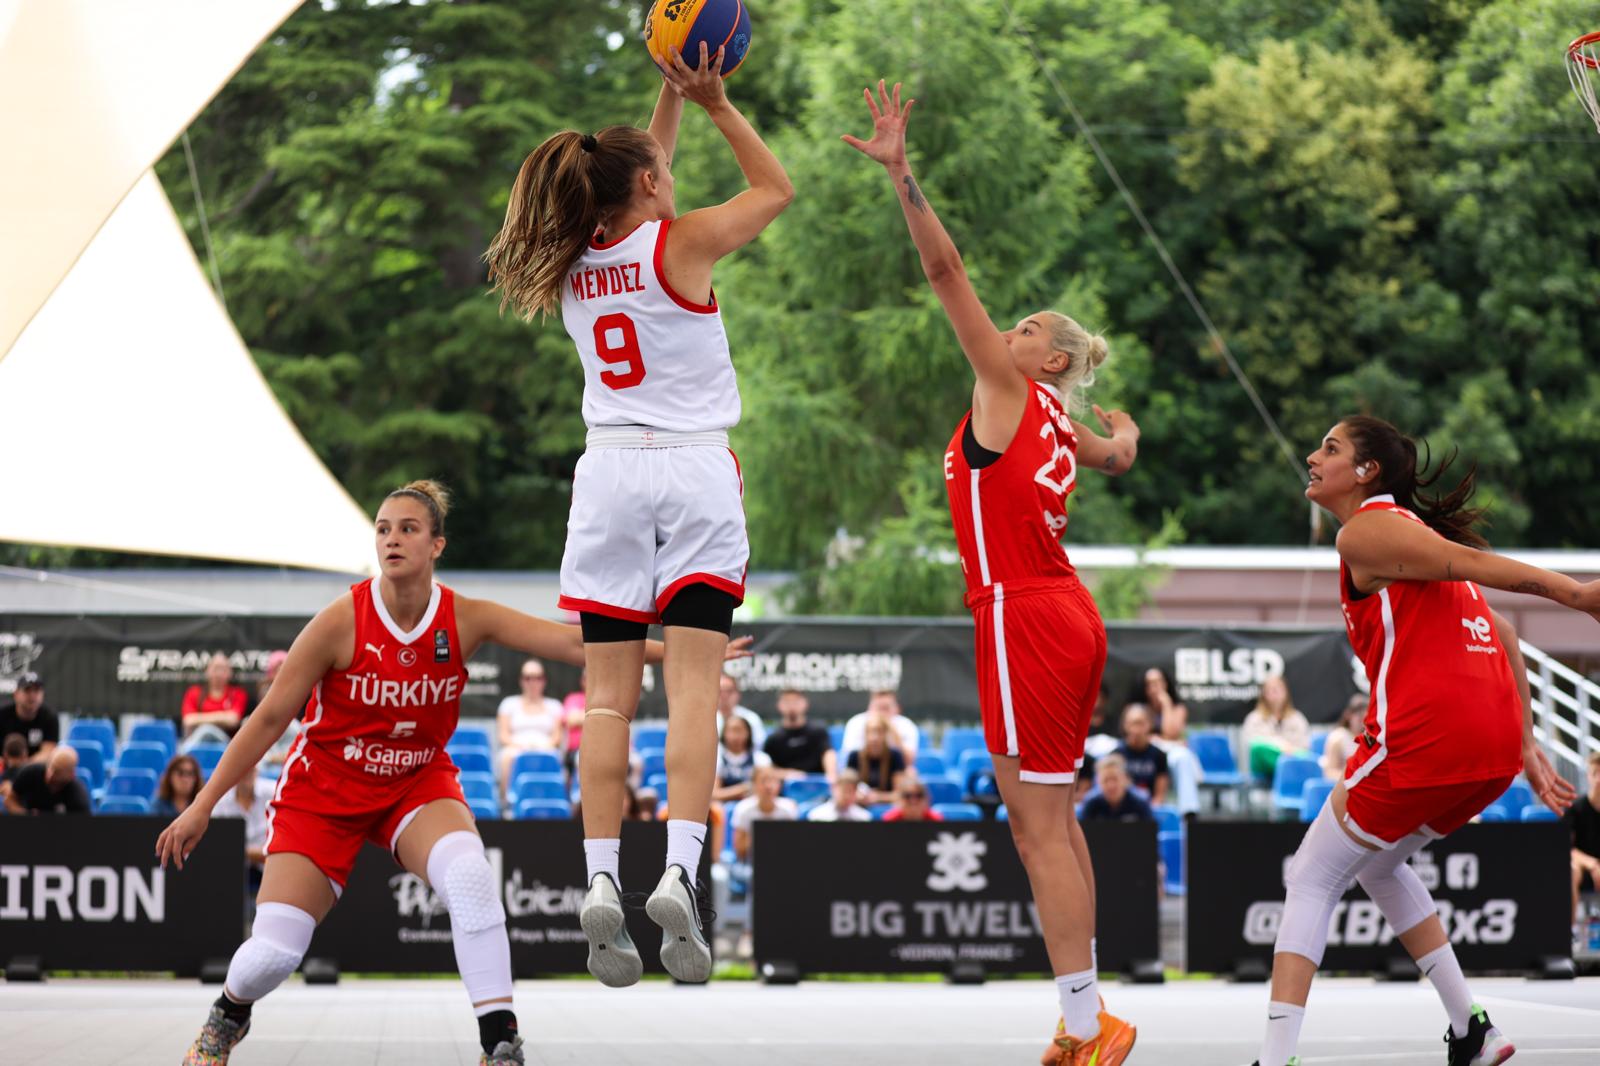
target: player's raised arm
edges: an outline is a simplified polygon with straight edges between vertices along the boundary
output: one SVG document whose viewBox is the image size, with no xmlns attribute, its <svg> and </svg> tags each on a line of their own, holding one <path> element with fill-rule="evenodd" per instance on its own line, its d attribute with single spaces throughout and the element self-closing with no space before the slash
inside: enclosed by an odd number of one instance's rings
<svg viewBox="0 0 1600 1066">
<path fill-rule="evenodd" d="M 1137 447 L 1140 431 L 1132 416 L 1121 410 L 1105 411 L 1098 405 L 1093 405 L 1092 411 L 1109 437 L 1100 437 L 1076 419 L 1072 420 L 1072 427 L 1078 439 L 1077 458 L 1080 469 L 1094 469 L 1110 476 L 1119 476 L 1131 469 L 1137 457 Z"/>
<path fill-rule="evenodd" d="M 674 156 L 684 104 L 684 96 L 668 81 L 664 81 L 659 94 L 649 127 L 649 132 L 660 146 L 664 160 L 670 166 Z"/>
<path fill-rule="evenodd" d="M 883 166 L 893 182 L 925 274 L 945 310 L 965 354 L 976 375 L 981 399 L 1020 407 L 1028 395 L 1028 381 L 1012 362 L 1005 338 L 994 325 L 973 288 L 959 252 L 918 185 L 906 156 L 905 134 L 915 99 L 901 103 L 901 84 L 895 84 L 891 92 L 880 79 L 876 99 L 871 89 L 863 90 L 875 127 L 870 142 L 846 134 L 843 141 Z"/>
</svg>

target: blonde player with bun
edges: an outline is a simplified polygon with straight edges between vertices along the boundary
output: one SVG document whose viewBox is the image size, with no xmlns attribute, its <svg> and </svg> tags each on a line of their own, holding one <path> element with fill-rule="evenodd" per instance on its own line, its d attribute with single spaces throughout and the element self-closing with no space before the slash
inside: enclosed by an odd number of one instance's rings
<svg viewBox="0 0 1600 1066">
<path fill-rule="evenodd" d="M 1127 413 L 1093 410 L 1110 437 L 1099 437 L 1069 415 L 1108 353 L 1106 341 L 1057 311 L 1032 313 L 1007 332 L 996 328 L 973 288 L 958 251 L 919 188 L 907 161 L 904 135 L 914 101 L 901 105 L 899 84 L 890 93 L 880 80 L 877 99 L 869 88 L 865 94 L 875 126 L 870 142 L 846 135 L 844 141 L 885 167 L 893 183 L 924 269 L 975 374 L 972 404 L 944 454 L 944 476 L 976 634 L 979 698 L 985 736 L 1020 857 L 1027 871 L 1058 989 L 1062 1020 L 1041 1061 L 1047 1066 L 1119 1066 L 1137 1038 L 1133 1027 L 1102 1009 L 1098 995 L 1094 940 L 1094 885 L 1087 844 L 1074 814 L 1073 793 L 1106 656 L 1106 633 L 1093 599 L 1078 579 L 1060 540 L 1067 526 L 1066 498 L 1074 489 L 1080 463 L 1118 476 L 1135 461 L 1139 430 Z"/>
<path fill-rule="evenodd" d="M 221 1066 L 249 1029 L 252 1005 L 295 971 L 309 946 L 315 928 L 337 902 L 365 839 L 389 849 L 398 864 L 431 886 L 449 911 L 456 957 L 478 1023 L 483 1065 L 524 1062 L 513 1006 L 510 951 L 501 896 L 445 746 L 456 727 L 467 663 L 482 644 L 492 641 L 528 655 L 584 664 L 580 629 L 529 616 L 495 603 L 456 595 L 434 579 L 434 566 L 444 549 L 449 496 L 435 481 L 415 481 L 389 493 L 374 520 L 380 576 L 359 583 L 317 614 L 295 640 L 272 687 L 229 745 L 210 779 L 186 810 L 161 833 L 155 848 L 161 863 L 175 862 L 179 870 L 206 832 L 214 805 L 246 776 L 303 710 L 304 726 L 289 753 L 268 811 L 267 855 L 252 934 L 234 954 L 222 992 L 184 1062 L 188 1066 Z M 645 657 L 659 662 L 663 647 L 652 642 Z"/>
<path fill-rule="evenodd" d="M 713 264 L 755 238 L 791 201 L 794 191 L 781 165 L 723 92 L 721 48 L 711 57 L 702 46 L 696 70 L 674 51 L 649 131 L 615 125 L 593 134 L 558 132 L 529 154 L 515 180 L 502 229 L 487 251 L 490 277 L 506 304 L 527 316 L 558 311 L 583 364 L 587 446 L 575 472 L 559 603 L 580 616 L 588 660 L 588 700 L 580 753 L 588 895 L 579 918 L 589 941 L 589 971 L 609 987 L 637 982 L 643 967 L 624 925 L 618 871 L 630 725 L 638 703 L 647 626 L 662 623 L 667 651 L 664 675 L 669 717 L 666 762 L 671 804 L 665 869 L 645 910 L 663 930 L 662 963 L 678 981 L 701 982 L 710 977 L 711 958 L 693 877 L 702 855 L 717 758 L 714 720 L 720 670 L 734 609 L 742 602 L 748 557 L 740 471 L 726 435 L 740 417 L 740 396 L 712 280 Z M 749 187 L 725 203 L 678 216 L 671 164 L 685 98 L 702 107 L 730 145 Z"/>
</svg>

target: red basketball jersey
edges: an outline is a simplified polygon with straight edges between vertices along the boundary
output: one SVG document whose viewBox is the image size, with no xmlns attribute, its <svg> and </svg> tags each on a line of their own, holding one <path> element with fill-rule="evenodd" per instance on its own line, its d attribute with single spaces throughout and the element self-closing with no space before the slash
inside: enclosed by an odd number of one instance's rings
<svg viewBox="0 0 1600 1066">
<path fill-rule="evenodd" d="M 392 619 L 377 590 L 377 577 L 352 586 L 355 617 L 355 653 L 348 669 L 329 671 L 315 688 L 305 710 L 304 728 L 287 761 L 279 788 L 289 781 L 297 761 L 356 780 L 378 783 L 406 776 L 431 765 L 449 762 L 443 750 L 458 723 L 460 698 L 468 675 L 457 631 L 452 590 L 435 583 L 429 605 L 414 630 L 404 633 Z"/>
<path fill-rule="evenodd" d="M 1405 788 L 1469 781 L 1516 773 L 1521 763 L 1522 710 L 1510 664 L 1481 591 L 1470 581 L 1397 581 L 1374 594 L 1362 596 L 1353 591 L 1349 569 L 1341 562 L 1341 603 L 1351 643 L 1366 670 L 1372 692 L 1364 733 L 1346 767 L 1346 781 L 1353 786 L 1385 760 L 1394 785 Z M 1386 509 L 1421 524 L 1421 519 L 1384 494 L 1368 500 L 1359 511 Z"/>
<path fill-rule="evenodd" d="M 985 598 L 987 589 L 1004 582 L 1077 577 L 1060 538 L 1067 525 L 1066 497 L 1075 489 L 1077 439 L 1062 405 L 1049 389 L 1031 382 L 1031 397 L 1014 437 L 996 461 L 976 470 L 965 459 L 962 442 L 972 412 L 959 422 L 943 459 L 951 515 L 967 588 L 968 606 Z"/>
</svg>

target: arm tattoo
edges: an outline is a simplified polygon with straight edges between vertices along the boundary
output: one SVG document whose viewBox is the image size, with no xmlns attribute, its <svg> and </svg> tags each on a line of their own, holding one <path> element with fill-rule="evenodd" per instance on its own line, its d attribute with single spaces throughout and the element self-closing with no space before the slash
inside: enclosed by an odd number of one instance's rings
<svg viewBox="0 0 1600 1066">
<path fill-rule="evenodd" d="M 926 201 L 911 175 L 906 175 L 903 179 L 906 188 L 909 205 L 920 212 L 926 212 Z"/>
<path fill-rule="evenodd" d="M 1109 454 L 1102 465 L 1102 469 L 1108 473 L 1114 472 L 1118 464 L 1117 456 L 1114 454 Z"/>
<path fill-rule="evenodd" d="M 1548 596 L 1550 591 L 1546 585 L 1541 582 L 1533 580 L 1519 582 L 1508 591 L 1544 596 Z"/>
</svg>

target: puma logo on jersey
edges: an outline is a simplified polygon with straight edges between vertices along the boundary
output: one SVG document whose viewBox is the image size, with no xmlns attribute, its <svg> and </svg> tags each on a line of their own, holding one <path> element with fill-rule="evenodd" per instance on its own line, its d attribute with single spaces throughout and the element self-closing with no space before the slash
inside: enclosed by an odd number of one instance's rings
<svg viewBox="0 0 1600 1066">
<path fill-rule="evenodd" d="M 365 650 L 371 652 L 381 661 L 384 648 L 387 645 L 375 645 L 369 642 L 365 644 Z"/>
</svg>

